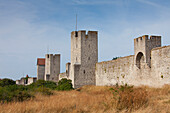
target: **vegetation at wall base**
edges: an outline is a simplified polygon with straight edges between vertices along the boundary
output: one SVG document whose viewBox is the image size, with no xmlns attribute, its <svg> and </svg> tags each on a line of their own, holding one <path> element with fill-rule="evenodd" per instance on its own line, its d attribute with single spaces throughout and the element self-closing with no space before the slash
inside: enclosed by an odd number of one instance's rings
<svg viewBox="0 0 170 113">
<path fill-rule="evenodd" d="M 52 90 L 56 89 L 57 86 L 55 82 L 51 81 L 38 80 L 37 82 L 36 80 L 36 82 L 29 85 L 28 86 L 29 89 L 33 89 L 41 87 L 48 88 Z"/>
<path fill-rule="evenodd" d="M 8 86 L 0 87 L 0 102 L 2 103 L 14 101 L 21 101 L 28 100 L 35 97 L 34 96 L 31 92 L 28 91 L 27 87 L 23 86 L 14 85 L 10 85 Z"/>
<path fill-rule="evenodd" d="M 5 78 L 1 80 L 0 81 L 0 86 L 3 87 L 9 85 L 15 85 L 17 83 L 11 79 Z"/>
<path fill-rule="evenodd" d="M 28 100 L 35 97 L 36 94 L 49 95 L 47 96 L 52 95 L 54 94 L 54 90 L 60 90 L 64 91 L 65 90 L 69 90 L 73 89 L 72 85 L 71 80 L 63 79 L 59 81 L 58 86 L 55 82 L 49 81 L 39 80 L 36 82 L 29 85 L 23 86 L 25 85 L 16 85 L 14 80 L 8 79 L 2 79 L 0 82 L 0 103 L 3 103 L 15 101 L 15 102 L 20 101 Z"/>
<path fill-rule="evenodd" d="M 61 79 L 57 86 L 54 82 L 46 81 L 36 81 L 38 82 L 27 86 L 19 85 L 12 85 L 0 86 L 0 108 L 1 112 L 13 113 L 14 110 L 16 113 L 20 112 L 24 112 L 28 113 L 33 112 L 44 112 L 48 113 L 55 112 L 73 113 L 88 112 L 94 112 L 104 113 L 102 112 L 110 113 L 114 113 L 119 112 L 123 113 L 132 112 L 136 112 L 140 113 L 151 112 L 168 113 L 170 110 L 170 85 L 167 85 L 161 88 L 151 88 L 146 86 L 136 87 L 130 86 L 126 84 L 125 85 L 105 86 L 84 86 L 76 90 L 72 90 L 72 85 L 70 85 L 71 80 Z M 58 88 L 61 88 L 60 91 L 55 90 Z M 71 91 L 62 91 L 64 90 L 69 90 Z"/>
<path fill-rule="evenodd" d="M 13 113 L 14 111 L 17 113 L 24 113 L 22 112 L 28 113 L 32 113 L 36 112 L 41 113 L 56 113 L 54 112 L 61 113 L 169 113 L 170 109 L 170 85 L 167 85 L 161 88 L 153 88 L 145 86 L 135 87 L 130 86 L 126 85 L 120 86 L 122 85 L 117 85 L 119 86 L 85 86 L 81 87 L 77 92 L 77 90 L 63 91 L 57 91 L 53 90 L 53 95 L 49 96 L 44 95 L 39 93 L 35 94 L 35 99 L 27 100 L 29 101 L 17 102 L 12 102 L 9 104 L 0 104 L 0 112 L 4 113 L 8 112 L 9 113 Z"/>
<path fill-rule="evenodd" d="M 56 90 L 63 91 L 64 91 L 67 90 L 65 91 L 72 90 L 73 89 L 72 82 L 72 81 L 65 78 L 61 79 L 58 83 L 58 85 L 56 89 Z"/>
<path fill-rule="evenodd" d="M 115 104 L 114 103 L 114 108 L 118 109 L 116 110 L 120 110 L 127 109 L 125 110 L 132 112 L 130 111 L 135 110 L 147 105 L 148 105 L 148 95 L 146 90 L 141 88 L 133 88 L 133 86 L 130 86 L 126 84 L 124 85 L 116 86 L 116 87 L 109 89 L 112 91 L 113 95 L 113 101 Z"/>
</svg>

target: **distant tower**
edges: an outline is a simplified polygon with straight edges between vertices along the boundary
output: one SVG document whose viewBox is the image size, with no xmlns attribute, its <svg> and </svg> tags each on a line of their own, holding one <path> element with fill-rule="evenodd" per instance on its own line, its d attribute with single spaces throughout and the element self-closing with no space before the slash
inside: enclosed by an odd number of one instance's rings
<svg viewBox="0 0 170 113">
<path fill-rule="evenodd" d="M 38 58 L 37 61 L 37 80 L 44 80 L 45 70 L 45 58 Z"/>
<path fill-rule="evenodd" d="M 71 58 L 70 73 L 69 77 L 72 81 L 74 88 L 76 88 L 80 87 L 84 85 L 95 85 L 95 66 L 98 61 L 98 32 L 96 31 L 88 31 L 87 35 L 86 32 L 87 31 L 73 31 L 71 34 Z"/>
<path fill-rule="evenodd" d="M 50 81 L 48 80 L 58 82 L 59 78 L 60 68 L 60 54 L 54 54 L 56 55 L 50 54 L 46 54 L 45 59 L 45 75 L 44 79 L 47 81 Z"/>
<path fill-rule="evenodd" d="M 143 68 L 144 65 L 147 64 L 147 66 L 151 67 L 151 51 L 152 49 L 157 47 L 161 47 L 161 36 L 150 36 L 150 39 L 148 39 L 148 35 L 144 35 L 144 36 L 134 39 L 134 50 L 135 58 L 134 60 L 135 64 L 139 70 L 140 69 Z"/>
</svg>

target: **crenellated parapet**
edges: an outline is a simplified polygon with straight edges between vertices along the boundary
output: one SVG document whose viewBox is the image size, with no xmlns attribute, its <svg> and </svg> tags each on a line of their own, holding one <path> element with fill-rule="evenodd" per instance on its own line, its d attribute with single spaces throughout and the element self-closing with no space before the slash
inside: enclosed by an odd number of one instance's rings
<svg viewBox="0 0 170 113">
<path fill-rule="evenodd" d="M 85 30 L 82 30 L 78 31 L 73 31 L 71 32 L 71 36 L 77 38 L 75 37 L 87 38 L 88 38 L 88 37 L 93 35 L 93 36 L 97 35 L 96 36 L 98 35 L 98 31 L 90 31 L 86 32 Z"/>
<path fill-rule="evenodd" d="M 147 40 L 148 40 L 148 35 L 144 35 L 140 37 L 134 39 L 134 43 L 139 44 L 137 43 L 143 42 Z"/>
<path fill-rule="evenodd" d="M 157 47 L 161 47 L 161 36 L 152 36 L 151 34 L 150 38 L 148 35 L 144 35 L 140 37 L 134 39 L 134 47 L 135 61 L 138 68 L 140 68 L 142 63 L 144 64 L 144 63 L 148 65 L 150 68 L 151 66 L 151 51 L 152 49 Z"/>
<path fill-rule="evenodd" d="M 161 46 L 161 36 L 155 36 L 151 35 L 149 39 L 149 35 L 144 35 L 140 37 L 134 39 L 134 43 L 137 44 L 145 43 L 145 44 L 149 43 L 148 44 L 152 43 L 153 46 Z"/>
<path fill-rule="evenodd" d="M 150 36 L 150 39 L 148 39 L 148 47 L 149 45 L 151 49 L 152 49 L 156 47 L 161 47 L 161 36 Z"/>
</svg>

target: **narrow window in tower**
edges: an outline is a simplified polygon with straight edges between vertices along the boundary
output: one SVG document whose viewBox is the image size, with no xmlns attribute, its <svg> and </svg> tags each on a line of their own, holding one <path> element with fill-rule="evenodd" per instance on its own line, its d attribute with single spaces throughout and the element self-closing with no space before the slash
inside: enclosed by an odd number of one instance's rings
<svg viewBox="0 0 170 113">
<path fill-rule="evenodd" d="M 88 57 L 88 60 L 90 60 L 90 57 Z"/>
<path fill-rule="evenodd" d="M 78 33 L 79 32 L 75 31 L 75 37 L 78 37 Z"/>
<path fill-rule="evenodd" d="M 90 49 L 90 44 L 89 47 Z"/>
<path fill-rule="evenodd" d="M 77 61 L 77 56 L 76 58 L 76 63 Z"/>
<path fill-rule="evenodd" d="M 49 55 L 47 55 L 47 58 L 49 58 Z"/>
<path fill-rule="evenodd" d="M 84 69 L 84 73 L 85 75 L 85 71 Z"/>
</svg>

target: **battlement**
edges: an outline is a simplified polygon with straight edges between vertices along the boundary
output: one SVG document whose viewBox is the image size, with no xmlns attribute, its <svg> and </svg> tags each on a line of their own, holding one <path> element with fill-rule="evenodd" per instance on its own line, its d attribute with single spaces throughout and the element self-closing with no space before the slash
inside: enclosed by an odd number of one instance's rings
<svg viewBox="0 0 170 113">
<path fill-rule="evenodd" d="M 46 58 L 56 57 L 60 57 L 60 54 L 53 54 L 55 55 L 51 54 L 46 54 L 46 56 L 45 54 Z"/>
<path fill-rule="evenodd" d="M 54 57 L 59 57 L 61 55 L 59 54 L 54 54 Z"/>
<path fill-rule="evenodd" d="M 134 42 L 139 42 L 144 40 L 148 40 L 148 35 L 144 35 L 140 37 L 134 39 Z"/>
<path fill-rule="evenodd" d="M 96 35 L 97 37 L 98 31 L 90 31 L 86 32 L 85 30 L 81 30 L 79 31 L 72 31 L 71 34 L 72 36 L 79 37 L 80 35 L 80 34 L 85 36 L 87 39 L 89 35 Z"/>
<path fill-rule="evenodd" d="M 135 44 L 136 43 L 145 41 L 149 42 L 150 41 L 160 41 L 161 40 L 161 36 L 155 36 L 151 35 L 149 39 L 149 35 L 144 35 L 142 36 L 134 39 Z"/>
<path fill-rule="evenodd" d="M 150 40 L 162 39 L 161 38 L 161 36 L 150 36 Z"/>
</svg>

